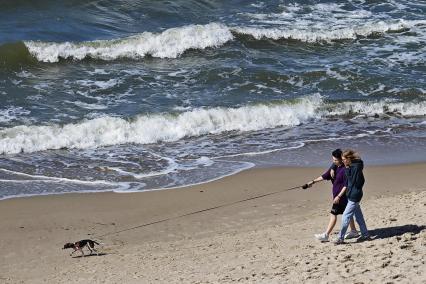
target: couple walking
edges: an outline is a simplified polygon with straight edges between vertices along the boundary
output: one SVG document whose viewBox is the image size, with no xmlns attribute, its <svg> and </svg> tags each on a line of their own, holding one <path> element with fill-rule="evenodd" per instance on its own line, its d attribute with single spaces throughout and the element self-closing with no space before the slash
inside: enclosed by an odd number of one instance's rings
<svg viewBox="0 0 426 284">
<path fill-rule="evenodd" d="M 346 150 L 342 152 L 339 148 L 332 152 L 333 164 L 324 174 L 306 184 L 309 187 L 318 182 L 325 180 L 331 180 L 333 187 L 333 203 L 330 215 L 330 220 L 327 229 L 324 233 L 314 235 L 317 239 L 323 242 L 329 241 L 329 237 L 337 221 L 337 215 L 343 214 L 341 229 L 335 244 L 340 244 L 344 243 L 344 239 L 354 238 L 358 237 L 357 241 L 362 241 L 370 239 L 367 228 L 359 202 L 361 201 L 363 194 L 362 189 L 365 181 L 363 173 L 363 162 L 357 153 L 352 150 Z M 360 228 L 361 235 L 357 232 L 354 221 L 354 217 Z M 351 230 L 346 234 L 349 225 Z"/>
</svg>

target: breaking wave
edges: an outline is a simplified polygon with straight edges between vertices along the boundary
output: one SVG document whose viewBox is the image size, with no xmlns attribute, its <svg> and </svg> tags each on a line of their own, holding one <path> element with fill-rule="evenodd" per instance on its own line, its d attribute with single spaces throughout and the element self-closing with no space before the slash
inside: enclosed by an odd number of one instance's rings
<svg viewBox="0 0 426 284">
<path fill-rule="evenodd" d="M 78 43 L 73 43 L 69 42 L 59 43 L 32 41 L 24 42 L 30 53 L 40 61 L 45 62 L 57 62 L 61 58 L 79 60 L 86 58 L 91 58 L 105 60 L 112 60 L 122 58 L 130 58 L 135 59 L 142 58 L 148 55 L 161 58 L 176 58 L 188 49 L 202 49 L 220 46 L 233 39 L 232 33 L 226 26 L 215 23 L 211 23 L 206 25 L 190 25 L 177 28 L 171 28 L 159 34 L 148 32 L 125 38 L 113 40 L 102 40 Z"/>
<path fill-rule="evenodd" d="M 369 102 L 358 102 L 326 103 L 320 95 L 315 95 L 290 102 L 282 102 L 277 104 L 244 106 L 237 108 L 222 108 L 198 109 L 177 114 L 140 115 L 130 120 L 107 116 L 72 124 L 61 125 L 29 126 L 24 125 L 0 130 L 0 153 L 8 154 L 66 148 L 90 148 L 129 143 L 146 144 L 170 141 L 176 141 L 185 137 L 192 137 L 210 134 L 218 134 L 230 131 L 246 132 L 278 127 L 293 127 L 313 120 L 324 119 L 328 117 L 352 114 L 379 115 L 392 112 L 407 116 L 426 116 L 426 102 L 391 102 L 387 101 Z"/>
<path fill-rule="evenodd" d="M 386 21 L 370 22 L 364 25 L 349 27 L 325 29 L 324 28 L 318 29 L 314 28 L 308 29 L 302 29 L 265 28 L 249 27 L 235 28 L 234 31 L 240 34 L 249 35 L 259 40 L 265 38 L 275 40 L 283 39 L 296 40 L 313 43 L 316 42 L 330 42 L 340 40 L 345 40 L 356 39 L 359 37 L 367 37 L 371 35 L 383 34 L 389 32 L 397 32 L 406 30 L 420 24 L 426 24 L 426 21 L 410 21 L 401 20 L 394 22 L 384 22 Z"/>
<path fill-rule="evenodd" d="M 148 56 L 163 58 L 177 58 L 187 50 L 212 48 L 221 46 L 230 41 L 235 39 L 234 35 L 248 35 L 258 40 L 267 39 L 278 40 L 282 39 L 297 40 L 304 42 L 330 42 L 338 40 L 354 39 L 367 36 L 407 30 L 419 25 L 425 25 L 426 21 L 413 21 L 399 20 L 397 21 L 380 21 L 372 22 L 359 26 L 337 28 L 333 27 L 329 29 L 321 28 L 273 28 L 251 27 L 231 27 L 218 23 L 212 23 L 204 25 L 191 25 L 169 29 L 161 33 L 145 32 L 134 36 L 112 40 L 102 40 L 82 42 L 65 42 L 61 43 L 34 41 L 24 41 L 25 45 L 31 55 L 41 62 L 57 62 L 61 59 L 81 60 L 87 58 L 106 60 L 114 60 L 122 58 L 131 59 L 139 59 Z M 26 56 L 26 52 L 21 52 Z"/>
<path fill-rule="evenodd" d="M 339 103 L 333 106 L 328 114 L 334 116 L 353 114 L 365 115 L 369 116 L 378 115 L 401 115 L 406 117 L 425 116 L 426 114 L 426 101 L 414 102 L 394 102 L 387 100 L 381 100 L 383 101 L 369 102 L 349 102 Z"/>
</svg>

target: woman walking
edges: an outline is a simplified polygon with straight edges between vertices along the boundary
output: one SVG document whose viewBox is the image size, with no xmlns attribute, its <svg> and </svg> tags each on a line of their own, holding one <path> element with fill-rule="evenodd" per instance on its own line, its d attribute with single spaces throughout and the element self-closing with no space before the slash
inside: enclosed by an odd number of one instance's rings
<svg viewBox="0 0 426 284">
<path fill-rule="evenodd" d="M 346 183 L 341 192 L 336 197 L 334 201 L 336 203 L 346 195 L 348 201 L 342 217 L 342 224 L 338 239 L 335 242 L 335 244 L 343 244 L 345 234 L 351 219 L 354 217 L 360 228 L 361 235 L 356 241 L 362 241 L 369 240 L 370 238 L 359 202 L 361 201 L 363 194 L 363 186 L 365 182 L 363 171 L 363 162 L 360 157 L 355 151 L 349 149 L 342 152 L 342 161 L 345 166 Z"/>
<path fill-rule="evenodd" d="M 340 194 L 342 189 L 346 185 L 345 169 L 344 165 L 342 161 L 342 151 L 339 149 L 337 149 L 332 152 L 332 157 L 333 165 L 322 175 L 311 181 L 306 185 L 309 187 L 318 182 L 325 180 L 331 180 L 333 185 L 332 189 L 333 201 Z M 322 242 L 326 242 L 329 241 L 329 237 L 335 226 L 337 219 L 337 215 L 343 214 L 346 207 L 347 201 L 346 195 L 344 196 L 337 202 L 333 202 L 333 204 L 330 213 L 330 218 L 329 223 L 325 232 L 320 234 L 315 234 L 315 238 Z M 353 219 L 351 219 L 350 222 L 351 231 L 346 234 L 345 237 L 346 239 L 353 238 L 360 236 L 356 229 Z"/>
</svg>

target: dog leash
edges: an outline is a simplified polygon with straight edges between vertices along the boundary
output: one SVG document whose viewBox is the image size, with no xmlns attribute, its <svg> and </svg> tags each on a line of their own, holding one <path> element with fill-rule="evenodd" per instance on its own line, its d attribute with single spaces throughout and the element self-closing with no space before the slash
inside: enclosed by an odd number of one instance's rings
<svg viewBox="0 0 426 284">
<path fill-rule="evenodd" d="M 233 202 L 212 207 L 192 212 L 177 216 L 163 219 L 143 224 L 129 228 L 124 229 L 103 234 L 95 237 L 100 238 L 110 235 L 118 234 L 124 232 L 160 223 L 166 222 L 172 220 L 181 218 L 197 214 L 213 210 L 225 207 L 233 206 L 233 205 L 245 202 L 252 200 L 257 199 L 276 194 L 300 188 L 306 189 L 307 185 L 306 184 L 302 186 L 297 186 L 277 191 L 264 194 Z"/>
</svg>

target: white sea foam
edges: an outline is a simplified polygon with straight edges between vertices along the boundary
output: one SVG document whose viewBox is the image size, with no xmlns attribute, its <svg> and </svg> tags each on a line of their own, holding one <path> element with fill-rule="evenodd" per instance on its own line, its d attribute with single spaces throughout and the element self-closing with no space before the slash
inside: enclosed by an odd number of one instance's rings
<svg viewBox="0 0 426 284">
<path fill-rule="evenodd" d="M 255 156 L 259 155 L 268 154 L 281 151 L 293 149 L 297 149 L 301 148 L 305 146 L 305 143 L 301 142 L 299 142 L 295 145 L 282 148 L 265 150 L 265 151 L 252 152 L 240 153 L 236 154 L 232 154 L 220 156 L 215 157 L 215 159 L 229 158 L 243 156 Z"/>
<path fill-rule="evenodd" d="M 100 104 L 94 103 L 87 103 L 80 101 L 70 101 L 66 100 L 63 102 L 70 104 L 72 104 L 81 108 L 93 110 L 100 110 L 107 109 L 108 107 L 108 106 Z"/>
<path fill-rule="evenodd" d="M 20 176 L 25 177 L 25 179 L 13 180 L 9 180 L 12 182 L 38 181 L 40 182 L 45 181 L 64 183 L 76 183 L 80 184 L 97 185 L 114 185 L 117 183 L 113 183 L 101 180 L 87 181 L 75 179 L 64 178 L 44 176 L 42 175 L 28 174 L 23 172 L 19 172 L 5 169 L 0 169 L 0 171 Z"/>
<path fill-rule="evenodd" d="M 424 26 L 426 22 L 423 20 L 408 20 L 400 18 L 393 18 L 386 12 L 374 12 L 362 5 L 355 5 L 357 9 L 348 9 L 347 3 L 320 3 L 312 5 L 298 4 L 294 4 L 290 5 L 286 4 L 279 5 L 279 11 L 272 13 L 241 13 L 242 17 L 249 18 L 251 25 L 234 28 L 234 32 L 250 35 L 257 39 L 267 38 L 276 40 L 279 39 L 293 39 L 308 42 L 316 42 L 321 41 L 328 42 L 336 40 L 351 39 L 390 32 L 401 31 L 408 29 L 412 30 L 418 35 L 406 37 L 406 40 L 418 42 L 420 38 L 424 38 Z"/>
<path fill-rule="evenodd" d="M 188 49 L 204 49 L 208 47 L 214 47 L 222 45 L 233 38 L 231 31 L 226 26 L 216 23 L 212 23 L 205 25 L 191 25 L 169 29 L 161 33 L 157 34 L 149 32 L 145 32 L 135 36 L 114 40 L 102 40 L 78 43 L 66 42 L 62 43 L 31 41 L 24 42 L 30 53 L 40 61 L 45 62 L 58 62 L 60 58 L 80 60 L 88 57 L 97 59 L 108 60 L 113 60 L 119 58 L 141 58 L 150 55 L 154 57 L 165 58 L 176 58 Z"/>
<path fill-rule="evenodd" d="M 338 71 L 332 70 L 331 69 L 329 66 L 326 70 L 327 75 L 338 80 L 345 81 L 350 79 L 350 78 L 339 73 Z"/>
<path fill-rule="evenodd" d="M 97 89 L 104 90 L 109 89 L 113 87 L 119 86 L 122 82 L 121 80 L 117 79 L 113 78 L 115 79 L 111 79 L 104 81 L 94 81 L 86 79 L 84 80 L 77 80 L 76 82 L 81 85 L 87 87 L 92 87 Z"/>
<path fill-rule="evenodd" d="M 287 27 L 272 28 L 252 27 L 238 27 L 231 29 L 236 33 L 249 35 L 259 40 L 264 38 L 276 40 L 281 39 L 292 39 L 307 42 L 328 42 L 337 40 L 354 39 L 360 36 L 368 36 L 374 34 L 380 34 L 393 31 L 393 32 L 411 28 L 419 23 L 419 21 L 411 21 L 399 20 L 397 21 L 370 21 L 367 23 L 344 27 L 328 27 L 324 26 L 310 27 L 297 27 L 293 28 Z"/>
<path fill-rule="evenodd" d="M 3 109 L 0 109 L 0 123 L 9 122 L 13 120 L 15 120 L 22 116 L 25 116 L 31 113 L 27 110 L 21 107 L 17 107 L 11 106 Z"/>
<path fill-rule="evenodd" d="M 245 106 L 238 108 L 225 108 L 197 109 L 176 115 L 166 114 L 138 116 L 131 120 L 107 116 L 85 121 L 75 124 L 39 126 L 28 126 L 24 125 L 6 129 L 0 131 L 0 153 L 8 153 L 31 152 L 49 149 L 72 148 L 87 148 L 128 143 L 148 144 L 163 141 L 175 141 L 185 137 L 222 133 L 228 131 L 250 131 L 281 126 L 296 126 L 318 116 L 316 111 L 322 103 L 321 96 L 314 96 L 302 99 L 292 104 L 263 105 Z"/>
<path fill-rule="evenodd" d="M 196 109 L 174 115 L 170 114 L 142 115 L 129 120 L 117 117 L 106 116 L 80 122 L 75 124 L 36 126 L 28 126 L 24 125 L 0 130 L 0 153 L 7 153 L 32 152 L 50 149 L 71 148 L 92 148 L 129 143 L 147 144 L 168 141 L 176 141 L 185 137 L 194 137 L 209 134 L 218 134 L 230 131 L 236 131 L 245 132 L 285 126 L 292 127 L 307 122 L 333 116 L 360 114 L 369 116 L 393 113 L 405 116 L 426 116 L 426 101 L 416 102 L 394 102 L 386 100 L 373 102 L 347 102 L 335 104 L 326 104 L 318 94 L 291 103 L 285 102 L 273 105 L 253 105 L 236 108 L 224 108 Z"/>
<path fill-rule="evenodd" d="M 97 68 L 93 71 L 86 71 L 88 74 L 93 75 L 106 75 L 111 74 L 104 69 L 98 68 Z"/>
<path fill-rule="evenodd" d="M 426 116 L 426 101 L 416 102 L 395 102 L 388 100 L 381 100 L 383 101 L 369 102 L 348 102 L 340 103 L 336 105 L 329 111 L 328 115 L 334 116 L 339 115 L 353 114 L 374 115 L 381 115 L 389 113 L 396 113 L 400 114 L 404 116 Z"/>
<path fill-rule="evenodd" d="M 30 72 L 25 70 L 23 70 L 21 71 L 16 73 L 16 76 L 20 78 L 33 78 L 36 76 L 34 75 Z"/>
</svg>

